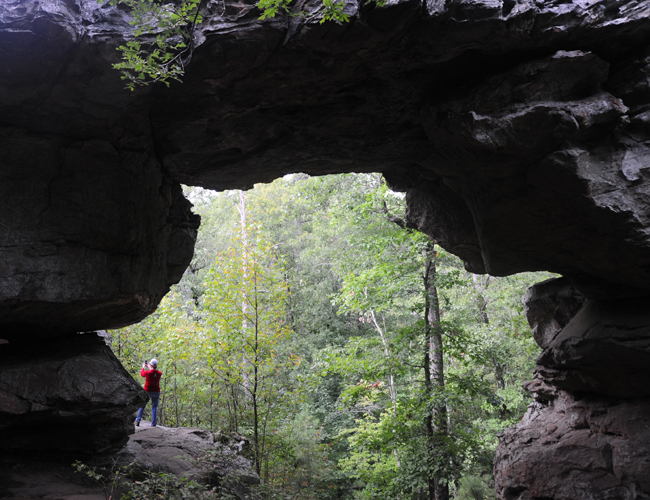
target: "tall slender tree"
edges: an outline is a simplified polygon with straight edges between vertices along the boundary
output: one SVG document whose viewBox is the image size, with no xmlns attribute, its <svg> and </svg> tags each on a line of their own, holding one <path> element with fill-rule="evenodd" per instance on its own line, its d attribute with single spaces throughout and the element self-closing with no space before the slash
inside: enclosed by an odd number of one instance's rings
<svg viewBox="0 0 650 500">
<path fill-rule="evenodd" d="M 242 203 L 242 231 L 228 251 L 220 254 L 205 283 L 205 308 L 208 324 L 214 328 L 208 350 L 212 372 L 229 387 L 233 402 L 233 412 L 237 414 L 238 426 L 244 421 L 251 423 L 256 471 L 260 474 L 265 452 L 266 433 L 269 421 L 280 405 L 290 403 L 289 388 L 283 385 L 285 372 L 297 363 L 295 356 L 281 351 L 282 344 L 291 333 L 287 320 L 286 301 L 287 290 L 282 263 L 272 252 L 272 246 L 265 240 L 261 227 L 246 220 Z"/>
<path fill-rule="evenodd" d="M 436 282 L 436 262 L 438 254 L 433 243 L 429 242 L 423 251 L 424 270 L 423 279 L 423 287 L 425 299 L 425 309 L 424 313 L 425 331 L 424 367 L 425 385 L 425 390 L 430 400 L 435 401 L 437 393 L 441 393 L 444 389 L 445 384 L 444 375 L 444 354 L 440 308 L 440 304 Z M 427 437 L 431 453 L 442 453 L 444 458 L 444 447 L 440 446 L 441 442 L 447 435 L 448 428 L 446 403 L 437 401 L 426 415 L 426 423 Z M 449 500 L 449 490 L 447 481 L 441 481 L 440 474 L 434 474 L 429 477 L 428 500 Z"/>
</svg>

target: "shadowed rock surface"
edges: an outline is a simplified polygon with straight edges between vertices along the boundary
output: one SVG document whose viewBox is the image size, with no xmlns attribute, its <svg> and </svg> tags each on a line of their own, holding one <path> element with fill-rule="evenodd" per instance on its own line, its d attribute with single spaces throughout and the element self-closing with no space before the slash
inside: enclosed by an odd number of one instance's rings
<svg viewBox="0 0 650 500">
<path fill-rule="evenodd" d="M 12 459 L 11 461 L 0 459 L 0 499 L 37 499 L 54 498 L 64 500 L 106 500 L 107 498 L 101 486 L 96 484 L 91 484 L 78 474 L 75 474 L 71 464 L 58 462 L 28 461 Z"/>
<path fill-rule="evenodd" d="M 133 414 L 147 399 L 146 394 L 122 366 L 102 338 L 93 332 L 29 345 L 0 344 L 0 451 L 6 453 L 23 454 L 36 452 L 40 455 L 79 457 L 110 453 L 118 450 L 127 442 L 129 434 L 133 432 Z"/>
<path fill-rule="evenodd" d="M 235 495 L 239 499 L 246 500 L 251 486 L 259 483 L 259 478 L 249 462 L 241 453 L 248 443 L 240 437 L 213 436 L 210 432 L 196 428 L 168 428 L 164 427 L 150 428 L 144 421 L 121 450 L 109 456 L 93 456 L 84 461 L 98 473 L 104 473 L 108 470 L 130 466 L 135 478 L 146 479 L 146 472 L 172 474 L 178 478 L 189 477 L 202 484 L 216 487 Z M 9 459 L 0 458 L 0 499 L 13 498 L 79 500 L 107 500 L 111 487 L 106 488 L 89 478 L 82 472 L 76 472 L 70 463 L 63 461 L 50 461 L 34 456 Z M 116 499 L 125 491 L 117 490 Z"/>
<path fill-rule="evenodd" d="M 585 297 L 573 287 L 564 277 L 560 279 L 550 279 L 529 288 L 523 299 L 526 316 L 531 326 L 533 335 L 536 342 L 540 347 L 545 348 L 551 343 L 585 303 Z"/>
<path fill-rule="evenodd" d="M 553 385 L 572 393 L 595 393 L 607 396 L 630 398 L 650 395 L 650 312 L 647 307 L 648 298 L 620 302 L 588 301 L 553 341 L 545 349 L 538 359 L 538 364 L 555 372 L 545 374 L 545 378 L 553 381 Z"/>
<path fill-rule="evenodd" d="M 350 2 L 346 9 L 360 18 L 346 25 L 316 24 L 318 3 L 303 6 L 312 14 L 305 19 L 279 18 L 261 23 L 252 3 L 208 3 L 207 10 L 214 15 L 197 32 L 197 48 L 184 83 L 132 93 L 124 90 L 118 74 L 109 65 L 119 57 L 113 49 L 130 31 L 125 11 L 92 2 L 7 2 L 0 13 L 2 133 L 6 138 L 2 172 L 27 165 L 29 170 L 11 174 L 2 184 L 8 192 L 29 193 L 31 200 L 64 198 L 61 190 L 78 192 L 77 198 L 52 208 L 35 206 L 28 217 L 55 234 L 38 235 L 63 253 L 56 262 L 70 260 L 68 247 L 105 252 L 109 261 L 140 253 L 133 226 L 142 225 L 137 233 L 162 231 L 149 214 L 158 200 L 148 199 L 146 183 L 159 187 L 168 174 L 176 181 L 219 189 L 247 186 L 298 170 L 316 174 L 350 171 L 383 171 L 397 188 L 408 190 L 413 221 L 466 261 L 471 269 L 501 275 L 523 270 L 546 269 L 648 288 L 650 263 L 647 254 L 647 148 L 649 88 L 647 41 L 650 36 L 650 6 L 644 1 L 571 3 L 518 1 L 512 2 L 390 2 L 386 8 L 364 8 Z M 26 284 L 11 282 L 6 298 L 31 310 L 58 298 L 36 294 L 47 275 Z M 177 274 L 160 272 L 159 283 L 135 283 L 131 287 L 141 292 L 140 317 L 148 314 Z M 99 227 L 65 230 L 66 210 L 79 205 Z M 87 300 L 87 292 L 64 267 L 66 296 L 58 301 Z M 188 249 L 171 263 L 180 267 L 190 253 L 191 241 L 170 242 L 161 234 L 160 251 Z M 34 267 L 48 249 L 28 251 L 30 239 L 22 237 L 17 252 Z M 113 210 L 122 200 L 111 198 L 126 185 L 134 189 L 123 194 L 134 206 Z M 126 274 L 117 262 L 108 262 L 112 278 Z M 87 328 L 110 327 L 110 313 Z M 42 177 L 37 185 L 13 184 L 23 178 Z M 50 177 L 69 181 L 51 193 Z M 93 190 L 103 185 L 114 195 L 93 196 Z M 107 284 L 97 288 L 95 298 L 108 297 Z M 119 282 L 110 289 L 119 293 L 132 284 Z M 22 269 L 12 266 L 4 274 L 18 275 Z M 122 323 L 138 320 L 135 313 L 122 318 Z M 134 304 L 137 292 L 125 290 Z M 124 241 L 107 243 L 118 233 Z M 98 276 L 98 283 L 108 283 L 108 276 Z M 151 265 L 155 256 L 140 257 Z M 1 246 L 15 248 L 12 239 Z"/>
<path fill-rule="evenodd" d="M 497 493 L 506 500 L 545 498 L 558 500 L 595 499 L 607 498 L 625 500 L 650 498 L 650 369 L 648 344 L 650 337 L 650 317 L 647 306 L 648 299 L 605 300 L 584 300 L 567 279 L 553 279 L 533 286 L 526 295 L 526 311 L 537 342 L 544 349 L 539 358 L 534 380 L 523 385 L 536 396 L 522 421 L 502 434 L 495 463 Z"/>
<path fill-rule="evenodd" d="M 197 221 L 181 198 L 177 182 L 219 189 L 245 187 L 297 170 L 315 174 L 354 171 L 382 171 L 395 188 L 407 191 L 411 222 L 465 260 L 470 270 L 501 275 L 527 270 L 552 270 L 584 280 L 584 288 L 604 283 L 647 290 L 650 286 L 650 257 L 648 253 L 648 140 L 650 5 L 643 1 L 603 2 L 428 2 L 392 1 L 384 9 L 347 4 L 346 11 L 359 17 L 348 25 L 318 24 L 318 3 L 302 5 L 310 14 L 304 18 L 279 17 L 262 23 L 252 3 L 206 2 L 211 17 L 196 32 L 197 47 L 183 84 L 127 92 L 111 64 L 118 59 L 114 47 L 130 34 L 126 11 L 88 1 L 67 3 L 30 1 L 4 3 L 0 15 L 0 122 L 3 223 L 0 321 L 17 326 L 47 324 L 53 328 L 100 329 L 135 322 L 150 313 L 190 260 Z M 62 309 L 51 315 L 53 303 Z"/>
<path fill-rule="evenodd" d="M 179 185 L 162 173 L 160 167 L 151 156 L 133 151 L 120 151 L 106 139 L 91 139 L 83 141 L 37 137 L 0 129 L 0 204 L 0 321 L 3 325 L 1 336 L 11 342 L 30 342 L 39 337 L 53 336 L 66 331 L 79 331 L 130 324 L 151 313 L 172 284 L 178 282 L 191 258 L 199 220 L 190 210 L 190 204 L 183 196 Z"/>
<path fill-rule="evenodd" d="M 537 1 L 529 0 L 391 0 L 382 8 L 346 0 L 346 12 L 354 16 L 349 24 L 319 23 L 318 0 L 296 3 L 308 15 L 261 21 L 252 1 L 205 2 L 206 21 L 195 34 L 196 49 L 183 84 L 127 92 L 111 64 L 117 61 L 115 47 L 130 36 L 127 11 L 85 0 L 62 1 L 3 1 L 0 14 L 0 338 L 27 345 L 68 332 L 115 327 L 135 322 L 150 314 L 190 261 L 198 223 L 181 193 L 179 182 L 217 189 L 246 188 L 290 172 L 317 174 L 357 171 L 382 171 L 393 187 L 407 192 L 408 221 L 464 260 L 469 271 L 499 275 L 541 269 L 562 273 L 567 280 L 531 291 L 528 309 L 538 343 L 544 348 L 535 380 L 526 385 L 538 399 L 527 421 L 504 435 L 496 471 L 501 498 L 650 498 L 644 465 L 595 481 L 593 461 L 589 449 L 601 454 L 614 447 L 605 436 L 567 449 L 536 438 L 527 445 L 526 432 L 545 432 L 547 422 L 571 419 L 578 403 L 597 414 L 647 397 L 648 296 L 650 292 L 650 3 L 644 0 Z M 626 410 L 616 410 L 617 449 L 641 449 L 643 419 L 625 421 Z M 551 476 L 566 479 L 574 491 L 554 486 Z M 576 485 L 583 480 L 591 484 L 580 497 Z"/>
</svg>

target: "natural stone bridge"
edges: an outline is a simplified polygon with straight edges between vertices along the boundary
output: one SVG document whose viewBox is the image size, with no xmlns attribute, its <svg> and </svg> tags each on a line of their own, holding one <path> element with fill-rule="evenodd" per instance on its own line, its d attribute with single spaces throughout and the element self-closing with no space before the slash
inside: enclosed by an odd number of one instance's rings
<svg viewBox="0 0 650 500">
<path fill-rule="evenodd" d="M 350 24 L 317 24 L 319 0 L 296 3 L 312 15 L 260 21 L 251 0 L 207 1 L 210 16 L 197 34 L 197 47 L 183 84 L 127 92 L 111 64 L 117 60 L 116 47 L 129 33 L 127 12 L 87 0 L 4 0 L 0 2 L 0 340 L 0 449 L 29 451 L 54 449 L 106 451 L 122 446 L 132 428 L 131 412 L 140 402 L 140 392 L 105 346 L 76 332 L 124 326 L 148 316 L 190 262 L 199 221 L 183 197 L 179 182 L 216 189 L 246 188 L 293 171 L 321 174 L 357 171 L 381 171 L 395 189 L 406 191 L 411 222 L 465 261 L 471 272 L 504 275 L 527 270 L 551 270 L 565 278 L 535 286 L 527 296 L 528 314 L 542 352 L 535 380 L 526 385 L 537 397 L 523 421 L 504 433 L 495 466 L 499 499 L 650 499 L 650 3 L 646 0 L 391 0 L 382 8 L 346 0 L 346 10 L 355 16 Z"/>
</svg>

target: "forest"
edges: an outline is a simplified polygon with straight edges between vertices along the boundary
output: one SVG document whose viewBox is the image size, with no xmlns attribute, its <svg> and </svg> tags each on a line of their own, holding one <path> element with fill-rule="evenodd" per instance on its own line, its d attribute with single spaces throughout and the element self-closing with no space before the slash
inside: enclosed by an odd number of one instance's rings
<svg viewBox="0 0 650 500">
<path fill-rule="evenodd" d="M 539 351 L 525 318 L 521 298 L 528 286 L 553 276 L 548 273 L 524 273 L 506 278 L 466 272 L 461 261 L 406 224 L 404 194 L 390 191 L 380 174 L 353 174 L 318 177 L 294 174 L 247 191 L 216 192 L 187 187 L 185 191 L 202 220 L 194 258 L 183 278 L 164 299 L 156 312 L 142 323 L 111 332 L 113 351 L 138 381 L 142 361 L 156 357 L 163 373 L 158 424 L 171 427 L 201 427 L 211 431 L 244 435 L 251 443 L 250 457 L 269 498 L 302 500 L 367 499 L 494 499 L 492 465 L 499 432 L 520 420 L 532 398 L 520 385 L 531 378 Z"/>
</svg>

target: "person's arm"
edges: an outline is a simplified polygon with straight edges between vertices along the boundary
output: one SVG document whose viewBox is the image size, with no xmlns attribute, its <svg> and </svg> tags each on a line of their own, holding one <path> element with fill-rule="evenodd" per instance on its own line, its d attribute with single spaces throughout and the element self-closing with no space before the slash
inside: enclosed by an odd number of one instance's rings
<svg viewBox="0 0 650 500">
<path fill-rule="evenodd" d="M 140 375 L 143 377 L 146 377 L 147 373 L 151 370 L 148 369 L 150 368 L 147 362 L 143 363 Z"/>
</svg>

